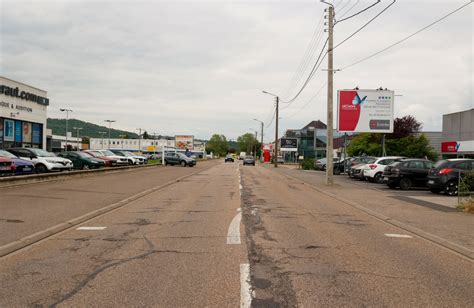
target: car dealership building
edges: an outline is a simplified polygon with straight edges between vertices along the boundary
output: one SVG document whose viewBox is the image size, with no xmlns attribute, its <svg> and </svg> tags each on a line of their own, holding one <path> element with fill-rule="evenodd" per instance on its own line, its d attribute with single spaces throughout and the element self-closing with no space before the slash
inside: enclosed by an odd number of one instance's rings
<svg viewBox="0 0 474 308">
<path fill-rule="evenodd" d="M 443 158 L 455 158 L 457 157 L 474 158 L 474 108 L 469 110 L 443 115 L 443 124 L 442 141 L 441 146 Z"/>
<path fill-rule="evenodd" d="M 46 91 L 0 76 L 0 148 L 23 147 L 46 148 L 46 135 L 47 109 L 49 102 Z"/>
</svg>

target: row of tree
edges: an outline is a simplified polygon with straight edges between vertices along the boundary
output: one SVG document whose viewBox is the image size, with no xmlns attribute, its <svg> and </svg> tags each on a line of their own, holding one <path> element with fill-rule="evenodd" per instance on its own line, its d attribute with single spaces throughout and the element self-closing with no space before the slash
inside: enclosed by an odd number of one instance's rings
<svg viewBox="0 0 474 308">
<path fill-rule="evenodd" d="M 237 138 L 237 143 L 228 140 L 224 135 L 220 134 L 214 134 L 207 143 L 206 150 L 209 154 L 211 151 L 215 155 L 223 156 L 229 153 L 244 152 L 248 154 L 257 152 L 258 154 L 261 147 L 261 143 L 256 139 L 254 135 L 250 133 L 247 133 L 242 135 Z"/>
</svg>

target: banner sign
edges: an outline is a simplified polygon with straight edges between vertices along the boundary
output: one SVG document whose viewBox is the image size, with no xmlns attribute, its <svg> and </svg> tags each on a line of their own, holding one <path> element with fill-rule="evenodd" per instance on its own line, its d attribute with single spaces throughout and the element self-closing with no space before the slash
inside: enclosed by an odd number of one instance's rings
<svg viewBox="0 0 474 308">
<path fill-rule="evenodd" d="M 176 135 L 175 138 L 175 147 L 179 149 L 186 150 L 193 150 L 194 148 L 194 136 L 188 135 Z"/>
<path fill-rule="evenodd" d="M 4 141 L 14 141 L 14 121 L 12 120 L 5 119 L 4 122 Z"/>
<path fill-rule="evenodd" d="M 33 123 L 32 126 L 32 143 L 35 144 L 40 144 L 42 143 L 41 136 L 41 124 Z"/>
<path fill-rule="evenodd" d="M 15 121 L 15 142 L 19 142 L 19 144 L 22 140 L 22 122 L 20 121 Z"/>
<path fill-rule="evenodd" d="M 297 139 L 295 138 L 281 138 L 280 141 L 280 151 L 286 151 L 293 152 L 297 152 Z"/>
<path fill-rule="evenodd" d="M 27 122 L 23 122 L 23 133 L 22 135 L 24 144 L 25 143 L 31 143 L 32 139 L 32 127 L 31 123 Z"/>
<path fill-rule="evenodd" d="M 471 141 L 454 141 L 442 142 L 441 145 L 441 149 L 442 153 L 451 153 L 470 152 L 474 152 L 474 140 L 469 140 Z"/>
<path fill-rule="evenodd" d="M 393 133 L 394 92 L 387 90 L 338 90 L 338 97 L 337 120 L 337 129 L 341 132 L 364 132 L 387 133 Z"/>
</svg>

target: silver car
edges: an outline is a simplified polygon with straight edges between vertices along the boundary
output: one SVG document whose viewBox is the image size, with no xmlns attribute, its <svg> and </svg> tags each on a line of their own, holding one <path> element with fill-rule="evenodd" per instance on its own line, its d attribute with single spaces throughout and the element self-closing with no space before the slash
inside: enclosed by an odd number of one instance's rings
<svg viewBox="0 0 474 308">
<path fill-rule="evenodd" d="M 247 155 L 243 160 L 243 165 L 251 165 L 255 166 L 255 158 L 253 156 Z"/>
</svg>

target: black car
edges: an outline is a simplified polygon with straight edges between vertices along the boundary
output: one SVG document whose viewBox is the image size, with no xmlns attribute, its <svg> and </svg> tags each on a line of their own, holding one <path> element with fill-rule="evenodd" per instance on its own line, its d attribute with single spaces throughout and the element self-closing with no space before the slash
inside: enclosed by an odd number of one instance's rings
<svg viewBox="0 0 474 308">
<path fill-rule="evenodd" d="M 105 166 L 105 161 L 94 157 L 90 154 L 80 151 L 70 151 L 66 152 L 57 153 L 59 157 L 63 157 L 71 160 L 75 169 L 80 169 L 84 170 L 91 169 L 97 169 Z"/>
<path fill-rule="evenodd" d="M 165 163 L 171 165 L 180 165 L 184 167 L 188 166 L 192 167 L 196 165 L 196 160 L 185 155 L 181 153 L 166 153 L 165 156 Z"/>
<path fill-rule="evenodd" d="M 234 157 L 233 159 L 232 155 L 227 155 L 225 158 L 225 162 L 234 162 Z"/>
<path fill-rule="evenodd" d="M 436 163 L 433 168 L 429 171 L 427 185 L 433 193 L 439 193 L 443 190 L 446 195 L 453 196 L 458 195 L 458 187 L 459 177 L 462 177 L 474 169 L 474 159 L 447 159 L 445 160 L 441 160 Z"/>
<path fill-rule="evenodd" d="M 414 187 L 426 187 L 427 178 L 429 170 L 433 167 L 434 163 L 428 160 L 424 159 L 405 159 L 399 162 L 395 162 L 385 167 L 383 174 L 383 179 L 386 184 L 391 188 L 399 187 L 403 190 L 408 190 Z"/>
</svg>

